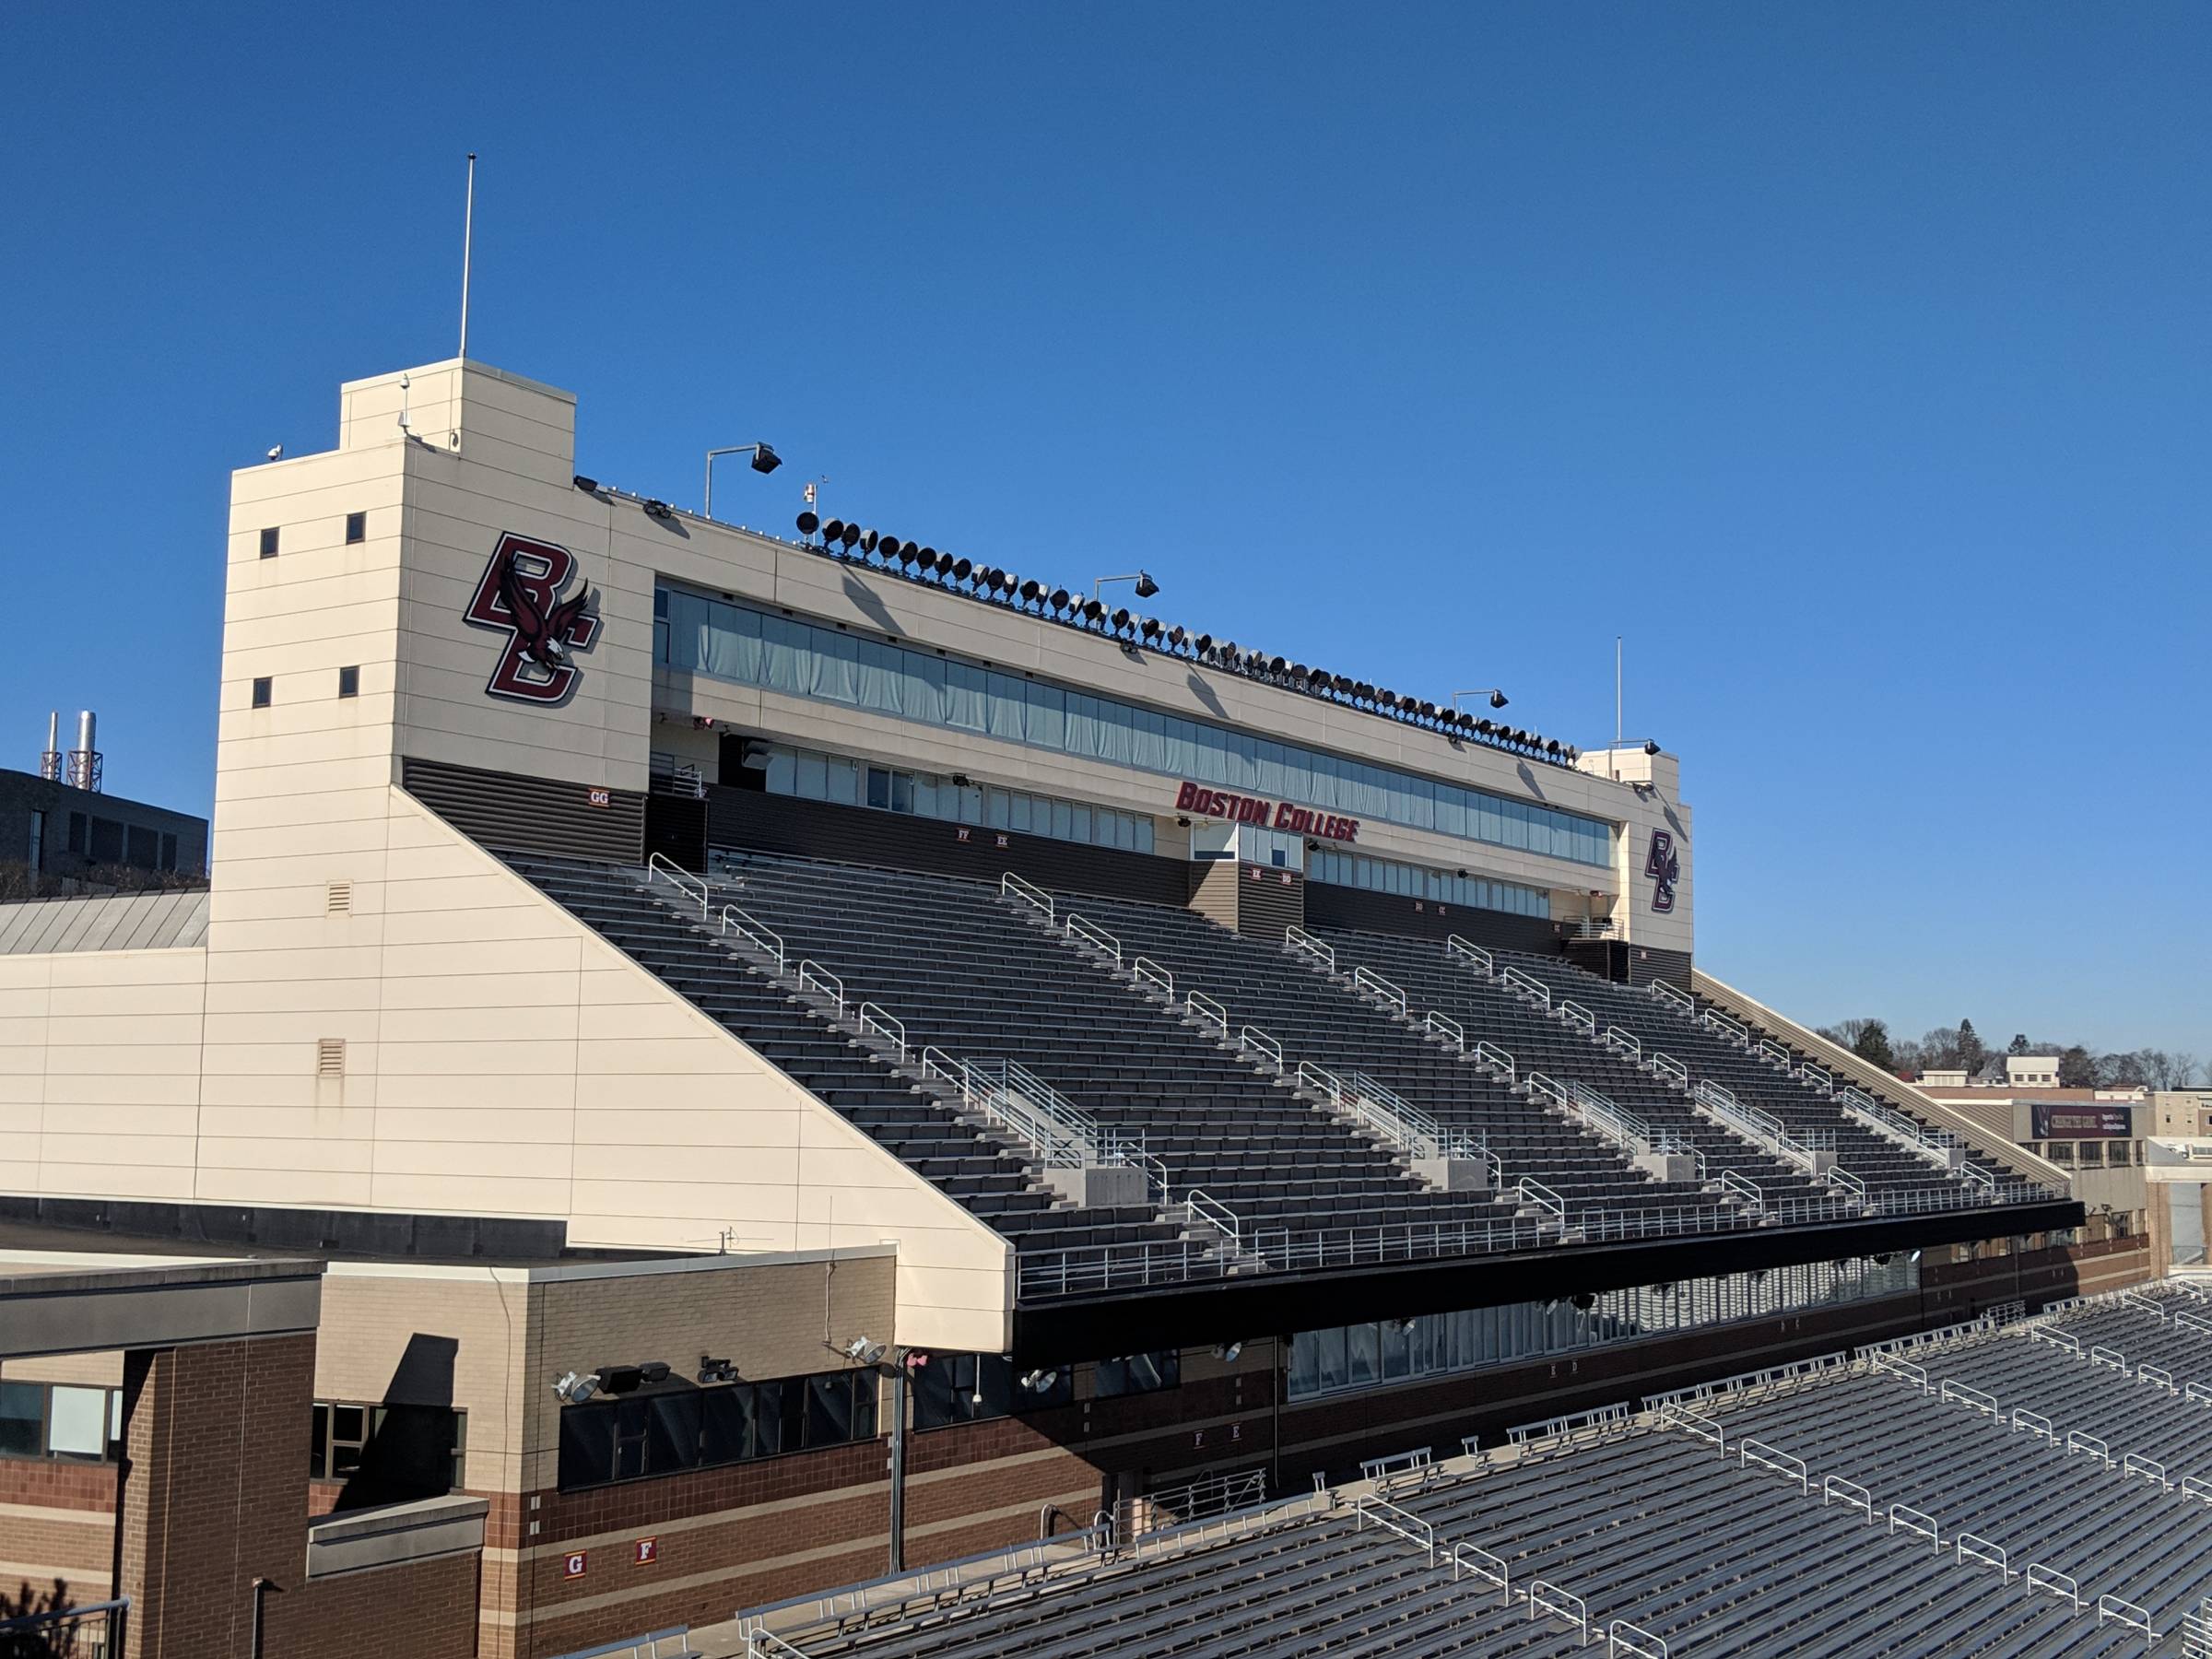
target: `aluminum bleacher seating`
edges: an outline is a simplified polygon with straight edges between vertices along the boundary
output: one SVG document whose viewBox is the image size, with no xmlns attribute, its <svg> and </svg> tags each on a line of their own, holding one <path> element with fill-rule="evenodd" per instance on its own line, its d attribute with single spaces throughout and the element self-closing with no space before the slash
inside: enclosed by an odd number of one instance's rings
<svg viewBox="0 0 2212 1659">
<path fill-rule="evenodd" d="M 2036 1398 L 2051 1408 L 2138 1418 L 2128 1432 L 2194 1465 L 2212 1452 L 2212 1405 L 2088 1356 L 2089 1336 L 2119 1336 L 2179 1359 L 2212 1333 L 2175 1324 L 2194 1299 L 2142 1297 L 2102 1300 L 2006 1328 L 1991 1321 L 1665 1399 L 1640 1416 L 1606 1412 L 1479 1458 L 1410 1468 L 1393 1484 L 1365 1483 L 1242 1523 L 1024 1580 L 1008 1593 L 925 1596 L 862 1612 L 786 1619 L 755 1649 L 781 1659 L 920 1659 L 1009 1652 L 1078 1659 L 1111 1653 L 1221 1656 L 1337 1653 L 1546 1655 L 1594 1648 L 1633 1659 L 1841 1659 L 1875 1654 L 1936 1659 L 2116 1659 L 2196 1637 L 2212 1576 L 2212 1497 L 2054 1437 L 2036 1418 L 1993 1415 L 1984 1398 Z M 2051 1331 L 2076 1336 L 2082 1352 L 2048 1341 Z"/>
</svg>

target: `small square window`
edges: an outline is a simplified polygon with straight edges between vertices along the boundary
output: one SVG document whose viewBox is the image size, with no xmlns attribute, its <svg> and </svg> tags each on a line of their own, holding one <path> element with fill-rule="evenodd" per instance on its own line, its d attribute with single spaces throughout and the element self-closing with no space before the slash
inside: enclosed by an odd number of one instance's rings
<svg viewBox="0 0 2212 1659">
<path fill-rule="evenodd" d="M 338 670 L 338 696 L 342 699 L 349 699 L 359 696 L 359 665 L 345 665 Z"/>
<path fill-rule="evenodd" d="M 269 707 L 272 700 L 273 681 L 270 677 L 260 677 L 253 679 L 252 689 L 252 706 L 256 709 Z"/>
<path fill-rule="evenodd" d="M 345 524 L 345 542 L 348 545 L 357 544 L 365 540 L 366 512 L 358 511 L 347 513 Z"/>
<path fill-rule="evenodd" d="M 276 527 L 266 527 L 260 530 L 259 555 L 263 559 L 276 557 L 279 549 L 279 530 Z"/>
</svg>

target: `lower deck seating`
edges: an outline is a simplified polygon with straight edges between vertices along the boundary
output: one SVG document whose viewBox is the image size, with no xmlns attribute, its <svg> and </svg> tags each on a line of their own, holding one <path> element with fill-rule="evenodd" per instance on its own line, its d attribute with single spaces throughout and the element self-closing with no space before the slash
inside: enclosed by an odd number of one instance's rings
<svg viewBox="0 0 2212 1659">
<path fill-rule="evenodd" d="M 1522 1656 L 1581 1653 L 1718 1659 L 2095 1659 L 2182 1651 L 2181 1630 L 2212 1591 L 2212 1488 L 2183 1488 L 2173 1469 L 2212 1472 L 2212 1394 L 2202 1400 L 2088 1353 L 2108 1344 L 2184 1364 L 2212 1355 L 2212 1303 L 2179 1293 L 2082 1303 L 2022 1325 L 1970 1327 L 1875 1359 L 1884 1349 L 1546 1441 L 1476 1462 L 1434 1466 L 1391 1489 L 1352 1488 L 1312 1514 L 1288 1507 L 1233 1529 L 991 1595 L 923 1601 L 837 1622 L 782 1628 L 806 1659 L 926 1659 L 1015 1652 L 1072 1659 L 1135 1652 L 1166 1658 L 1333 1653 Z M 2166 1479 L 1991 1413 L 1981 1394 L 2074 1413 L 2171 1459 Z M 1976 1397 L 1940 1384 L 1972 1375 Z"/>
</svg>

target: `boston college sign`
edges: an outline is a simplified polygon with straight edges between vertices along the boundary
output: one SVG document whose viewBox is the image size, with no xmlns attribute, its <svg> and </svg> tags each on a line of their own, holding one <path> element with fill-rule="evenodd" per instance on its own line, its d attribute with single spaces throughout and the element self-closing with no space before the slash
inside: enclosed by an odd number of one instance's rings
<svg viewBox="0 0 2212 1659">
<path fill-rule="evenodd" d="M 1178 811 L 1348 843 L 1356 840 L 1360 822 L 1356 819 L 1327 814 L 1289 802 L 1215 791 L 1187 781 L 1181 785 L 1174 806 Z"/>
</svg>

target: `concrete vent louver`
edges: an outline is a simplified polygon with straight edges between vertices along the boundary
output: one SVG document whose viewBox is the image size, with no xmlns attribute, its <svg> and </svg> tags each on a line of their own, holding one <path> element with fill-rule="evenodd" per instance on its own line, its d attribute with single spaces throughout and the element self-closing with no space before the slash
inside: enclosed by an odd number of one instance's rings
<svg viewBox="0 0 2212 1659">
<path fill-rule="evenodd" d="M 326 914 L 333 916 L 349 915 L 353 909 L 351 882 L 341 880 L 328 883 L 326 889 Z"/>
<path fill-rule="evenodd" d="M 345 1071 L 346 1041 L 340 1038 L 322 1038 L 317 1041 L 316 1053 L 316 1074 L 319 1078 L 331 1078 L 343 1077 Z"/>
</svg>

